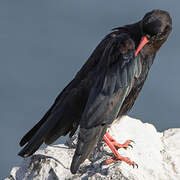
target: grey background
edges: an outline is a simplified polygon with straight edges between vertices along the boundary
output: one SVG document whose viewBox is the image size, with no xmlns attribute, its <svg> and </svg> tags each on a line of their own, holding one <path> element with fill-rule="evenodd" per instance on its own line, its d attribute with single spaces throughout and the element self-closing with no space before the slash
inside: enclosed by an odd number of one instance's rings
<svg viewBox="0 0 180 180">
<path fill-rule="evenodd" d="M 93 0 L 89 1 L 83 0 L 48 0 L 33 0 L 29 1 L 17 0 L 1 0 L 0 3 L 0 119 L 1 123 L 0 130 L 0 141 L 1 145 L 0 150 L 0 179 L 9 175 L 10 168 L 22 161 L 16 154 L 20 150 L 18 143 L 20 139 L 43 115 L 48 109 L 53 102 L 58 93 L 66 86 L 83 64 L 103 37 L 114 27 L 120 26 L 137 21 L 143 17 L 146 12 L 156 8 L 164 9 L 169 11 L 173 19 L 173 32 L 167 42 L 161 49 L 157 56 L 150 73 L 147 81 L 130 115 L 134 117 L 142 119 L 143 121 L 152 123 L 161 131 L 168 128 L 175 127 L 180 127 L 179 114 L 179 105 L 180 99 L 179 94 L 180 90 L 179 79 L 179 68 L 180 64 L 179 55 L 179 34 L 180 30 L 179 21 L 179 10 L 180 4 L 179 0 L 170 1 L 168 0 L 156 0 L 146 1 L 142 0 L 136 1 L 128 0 L 124 1 L 116 0 Z"/>
</svg>

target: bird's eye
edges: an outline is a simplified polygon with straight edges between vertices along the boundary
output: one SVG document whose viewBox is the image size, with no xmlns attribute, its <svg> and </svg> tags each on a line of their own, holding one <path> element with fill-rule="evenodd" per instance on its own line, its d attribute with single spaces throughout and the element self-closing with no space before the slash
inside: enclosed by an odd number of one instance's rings
<svg viewBox="0 0 180 180">
<path fill-rule="evenodd" d="M 164 30 L 166 32 L 168 32 L 170 30 L 170 26 L 168 25 L 167 25 Z"/>
<path fill-rule="evenodd" d="M 165 30 L 161 33 L 161 37 L 166 35 L 170 30 L 170 26 L 168 25 L 163 29 Z"/>
</svg>

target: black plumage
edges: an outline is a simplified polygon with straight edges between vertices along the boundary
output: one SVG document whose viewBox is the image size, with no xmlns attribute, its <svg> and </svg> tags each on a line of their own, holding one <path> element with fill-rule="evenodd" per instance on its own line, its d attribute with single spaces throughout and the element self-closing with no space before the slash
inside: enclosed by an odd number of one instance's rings
<svg viewBox="0 0 180 180">
<path fill-rule="evenodd" d="M 153 10 L 145 15 L 143 19 L 137 23 L 113 29 L 115 30 L 105 37 L 97 47 L 84 65 L 74 78 L 64 89 L 59 95 L 50 109 L 38 123 L 24 136 L 20 142 L 20 146 L 26 145 L 19 153 L 20 156 L 25 157 L 32 155 L 40 146 L 43 143 L 50 144 L 60 137 L 68 134 L 73 135 L 79 125 L 80 125 L 80 129 L 77 146 L 71 166 L 71 172 L 75 174 L 80 165 L 88 156 L 94 147 L 102 138 L 105 133 L 108 126 L 112 123 L 114 119 L 127 113 L 133 105 L 145 81 L 157 51 L 166 40 L 172 28 L 171 18 L 167 12 L 159 10 Z M 147 37 L 149 42 L 143 47 L 136 57 L 135 52 L 143 36 Z"/>
</svg>

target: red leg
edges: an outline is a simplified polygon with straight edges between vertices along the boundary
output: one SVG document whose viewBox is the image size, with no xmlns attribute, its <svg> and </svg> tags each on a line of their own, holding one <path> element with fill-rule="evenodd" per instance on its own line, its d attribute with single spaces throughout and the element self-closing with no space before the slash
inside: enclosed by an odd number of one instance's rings
<svg viewBox="0 0 180 180">
<path fill-rule="evenodd" d="M 117 143 L 109 134 L 109 133 L 106 132 L 106 133 L 103 138 L 106 143 L 109 147 L 113 153 L 114 154 L 114 158 L 108 159 L 106 162 L 107 165 L 110 164 L 115 161 L 120 160 L 126 162 L 128 164 L 133 166 L 134 168 L 135 164 L 138 168 L 138 165 L 134 162 L 132 161 L 127 157 L 120 156 L 120 155 L 117 150 L 118 148 L 123 147 L 124 149 L 124 144 L 126 144 L 126 147 L 128 143 L 121 144 L 123 145 Z M 118 146 L 118 147 L 114 145 L 114 141 Z"/>
<path fill-rule="evenodd" d="M 121 144 L 117 143 L 115 139 L 107 132 L 106 132 L 105 136 L 106 134 L 106 136 L 115 147 L 116 149 L 123 148 L 127 149 L 129 147 L 134 147 L 130 144 L 133 143 L 131 142 L 136 143 L 132 140 L 128 140 L 123 144 Z"/>
</svg>

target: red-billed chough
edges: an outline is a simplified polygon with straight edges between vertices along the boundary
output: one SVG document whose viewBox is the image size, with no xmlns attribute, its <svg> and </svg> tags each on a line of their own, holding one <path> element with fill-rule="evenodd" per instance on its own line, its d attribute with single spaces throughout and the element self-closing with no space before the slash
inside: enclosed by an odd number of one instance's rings
<svg viewBox="0 0 180 180">
<path fill-rule="evenodd" d="M 87 61 L 73 79 L 63 90 L 56 99 L 54 103 L 41 120 L 24 136 L 20 142 L 20 146 L 25 146 L 19 153 L 20 156 L 27 157 L 31 155 L 40 147 L 42 143 L 49 144 L 53 143 L 56 139 L 69 133 L 72 137 L 80 124 L 80 129 L 78 138 L 78 142 L 74 156 L 71 165 L 71 172 L 76 173 L 81 163 L 83 163 L 98 142 L 104 139 L 114 154 L 114 158 L 107 160 L 107 164 L 117 160 L 121 160 L 131 165 L 136 165 L 129 158 L 125 158 L 119 155 L 117 148 L 128 146 L 131 141 L 128 141 L 123 145 L 118 144 L 106 131 L 109 125 L 118 117 L 120 117 L 128 112 L 132 107 L 145 81 L 156 54 L 160 47 L 167 39 L 172 29 L 172 21 L 168 12 L 160 10 L 153 10 L 145 15 L 142 20 L 136 23 L 116 28 L 102 40 Z"/>
</svg>

